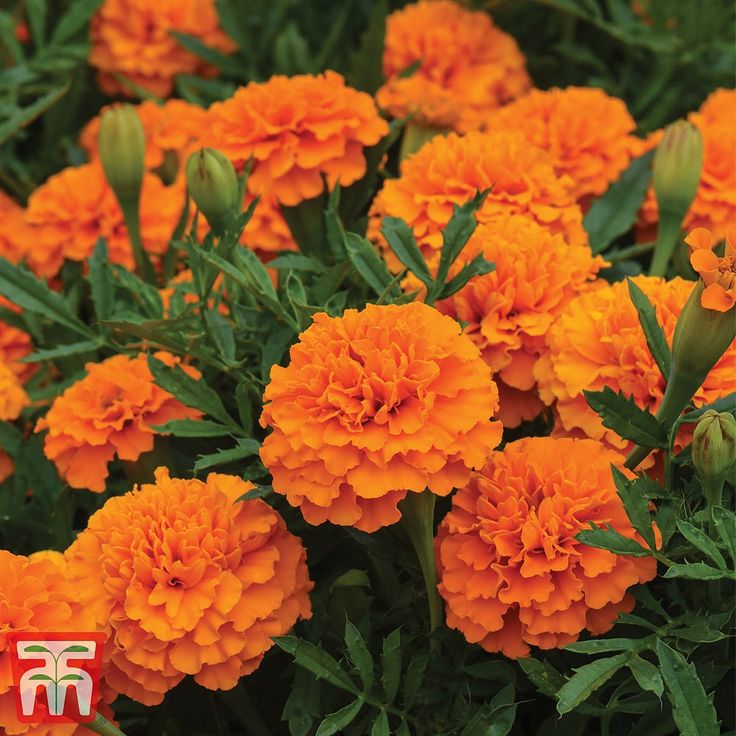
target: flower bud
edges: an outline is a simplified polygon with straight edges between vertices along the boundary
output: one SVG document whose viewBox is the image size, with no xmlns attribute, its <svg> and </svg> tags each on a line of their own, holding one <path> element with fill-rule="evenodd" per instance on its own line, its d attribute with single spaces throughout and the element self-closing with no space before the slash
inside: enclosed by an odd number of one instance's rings
<svg viewBox="0 0 736 736">
<path fill-rule="evenodd" d="M 731 414 L 724 412 L 719 413 L 714 410 L 707 410 L 699 421 L 694 432 L 692 443 L 692 454 L 693 464 L 702 480 L 724 481 L 736 461 L 736 420 Z"/>
<path fill-rule="evenodd" d="M 186 172 L 189 191 L 197 206 L 207 220 L 213 231 L 219 235 L 223 233 L 238 210 L 240 202 L 240 190 L 237 175 L 233 166 L 229 159 L 219 151 L 211 148 L 203 148 L 189 156 Z"/>
<path fill-rule="evenodd" d="M 145 149 L 146 148 L 143 127 L 135 109 L 129 105 L 122 105 L 107 110 L 101 116 L 98 142 L 100 158 L 108 182 L 123 207 L 123 203 L 138 204 L 144 173 Z"/>
<path fill-rule="evenodd" d="M 654 156 L 653 173 L 653 182 L 661 219 L 662 213 L 674 213 L 678 218 L 678 227 L 695 196 L 700 179 L 703 155 L 703 142 L 699 130 L 692 124 L 684 120 L 680 120 L 667 127 Z"/>
</svg>

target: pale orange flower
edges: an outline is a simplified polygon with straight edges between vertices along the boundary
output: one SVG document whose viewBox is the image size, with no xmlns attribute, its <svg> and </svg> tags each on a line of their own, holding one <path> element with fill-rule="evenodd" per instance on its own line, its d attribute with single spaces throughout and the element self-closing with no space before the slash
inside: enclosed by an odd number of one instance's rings
<svg viewBox="0 0 736 736">
<path fill-rule="evenodd" d="M 736 233 L 727 233 L 724 253 L 724 257 L 718 257 L 712 250 L 715 244 L 710 232 L 703 228 L 696 228 L 690 232 L 684 240 L 691 248 L 690 262 L 693 268 L 700 276 L 705 286 L 704 290 L 701 296 L 701 305 L 707 309 L 725 312 L 732 308 L 736 302 Z"/>
<path fill-rule="evenodd" d="M 415 113 L 415 122 L 432 127 L 451 127 L 460 133 L 483 127 L 488 112 L 525 93 L 531 86 L 523 55 L 512 37 L 496 27 L 487 13 L 471 11 L 454 2 L 446 0 L 431 0 L 408 5 L 388 16 L 383 61 L 384 74 L 388 82 L 377 93 L 378 104 L 396 118 Z M 399 76 L 417 61 L 420 65 L 409 78 Z"/>
<path fill-rule="evenodd" d="M 490 420 L 498 408 L 498 391 L 479 352 L 455 321 L 421 302 L 398 306 L 368 305 L 362 312 L 350 309 L 337 319 L 321 312 L 292 348 L 288 367 L 274 366 L 265 393 L 261 426 L 274 428 L 261 447 L 261 459 L 272 474 L 274 490 L 285 495 L 292 506 L 298 506 L 309 524 L 330 522 L 369 531 L 397 522 L 401 516 L 396 504 L 410 492 L 422 492 L 425 488 L 442 497 L 467 481 L 471 468 L 481 467 L 490 450 L 500 442 L 501 424 Z"/>
<path fill-rule="evenodd" d="M 527 95 L 492 113 L 487 119 L 487 129 L 492 130 L 518 130 L 523 132 L 531 142 L 549 153 L 556 171 L 561 175 L 567 175 L 572 179 L 575 198 L 585 200 L 603 194 L 628 166 L 632 158 L 644 153 L 644 142 L 633 135 L 636 125 L 624 102 L 596 88 L 569 87 L 565 89 L 533 90 Z"/>
<path fill-rule="evenodd" d="M 621 556 L 580 543 L 575 537 L 593 523 L 599 526 L 611 525 L 620 535 L 643 542 L 632 527 L 612 479 L 610 463 L 620 464 L 622 458 L 596 441 L 541 437 L 519 440 L 492 454 L 483 470 L 452 498 L 452 508 L 439 527 L 436 545 L 440 580 L 439 590 L 447 605 L 447 624 L 489 652 L 500 652 L 512 658 L 529 656 L 531 644 L 545 650 L 575 642 L 584 628 L 597 635 L 610 630 L 619 612 L 631 612 L 635 600 L 626 592 L 631 586 L 651 580 L 656 574 L 656 559 Z"/>
<path fill-rule="evenodd" d="M 250 83 L 223 102 L 214 103 L 210 109 L 206 144 L 224 152 L 239 170 L 252 157 L 253 166 L 247 185 L 253 195 L 268 193 L 282 204 L 292 205 L 317 196 L 324 190 L 323 175 L 331 189 L 338 182 L 345 187 L 362 178 L 366 171 L 364 148 L 378 143 L 388 132 L 388 124 L 380 117 L 371 96 L 345 85 L 343 77 L 331 70 L 319 75 L 275 76 L 263 83 Z"/>
<path fill-rule="evenodd" d="M 200 74 L 211 75 L 212 70 L 198 57 L 185 49 L 171 33 L 176 32 L 194 36 L 205 45 L 226 53 L 235 50 L 235 43 L 220 30 L 215 0 L 106 0 L 92 19 L 90 64 L 99 70 L 100 85 L 107 94 L 130 94 L 130 90 L 115 75 L 120 76 L 158 97 L 166 97 L 172 93 L 175 76 L 179 74 Z"/>
<path fill-rule="evenodd" d="M 473 279 L 458 293 L 436 305 L 438 309 L 464 323 L 464 330 L 479 348 L 499 384 L 501 402 L 499 415 L 505 426 L 515 427 L 523 420 L 533 418 L 545 407 L 537 395 L 533 367 L 545 349 L 545 335 L 557 316 L 571 299 L 588 288 L 604 262 L 601 257 L 593 257 L 588 245 L 570 245 L 561 234 L 553 234 L 546 228 L 525 215 L 499 215 L 477 228 L 455 265 L 455 271 L 479 253 L 496 266 L 493 272 Z M 531 394 L 524 398 L 518 392 Z M 505 388 L 513 389 L 506 396 Z"/>
<path fill-rule="evenodd" d="M 68 388 L 54 400 L 46 416 L 37 422 L 36 431 L 48 430 L 44 444 L 44 452 L 55 464 L 62 478 L 74 488 L 103 492 L 110 462 L 116 457 L 126 461 L 136 461 L 140 455 L 153 450 L 155 427 L 174 419 L 195 419 L 201 417 L 201 412 L 187 407 L 154 383 L 145 353 L 133 358 L 120 354 L 98 363 L 86 364 L 87 375 Z M 170 366 L 179 361 L 168 353 L 158 352 L 154 356 Z M 181 365 L 190 376 L 199 377 L 199 372 L 191 366 Z"/>
<path fill-rule="evenodd" d="M 112 636 L 106 680 L 118 691 L 146 705 L 154 705 L 187 675 L 193 675 L 196 682 L 209 689 L 232 689 L 241 677 L 254 671 L 273 644 L 272 637 L 286 634 L 298 619 L 312 615 L 308 592 L 312 588 L 300 539 L 289 533 L 281 516 L 261 499 L 239 500 L 255 486 L 235 476 L 210 474 L 204 482 L 196 479 L 171 479 L 167 468 L 157 468 L 154 484 L 145 484 L 124 495 L 111 498 L 93 516 L 66 553 L 70 575 L 87 607 Z"/>
</svg>

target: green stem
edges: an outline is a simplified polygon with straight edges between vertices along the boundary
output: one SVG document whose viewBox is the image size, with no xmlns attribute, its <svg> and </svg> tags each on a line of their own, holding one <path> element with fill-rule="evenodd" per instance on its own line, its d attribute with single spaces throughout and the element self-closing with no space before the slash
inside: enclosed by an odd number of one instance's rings
<svg viewBox="0 0 736 736">
<path fill-rule="evenodd" d="M 156 276 L 155 271 L 148 255 L 144 248 L 140 228 L 139 202 L 131 200 L 125 201 L 120 200 L 120 203 L 132 248 L 137 273 L 143 280 L 152 285 L 156 285 Z"/>
<path fill-rule="evenodd" d="M 438 579 L 434 548 L 434 512 L 436 496 L 430 491 L 426 490 L 420 493 L 409 492 L 400 505 L 402 513 L 402 520 L 416 552 L 423 576 L 427 593 L 430 618 L 430 632 L 434 631 L 441 625 L 443 618 L 443 605 L 437 589 Z"/>
<path fill-rule="evenodd" d="M 233 689 L 226 691 L 219 691 L 218 694 L 220 698 L 239 720 L 245 736 L 270 736 L 271 732 L 261 717 L 260 713 L 251 699 L 243 682 L 241 680 Z"/>
<path fill-rule="evenodd" d="M 664 276 L 673 253 L 680 236 L 680 226 L 681 218 L 675 214 L 659 212 L 660 214 L 657 237 L 649 272 L 649 276 Z"/>
<path fill-rule="evenodd" d="M 87 729 L 101 736 L 125 736 L 124 732 L 119 729 L 104 716 L 99 713 L 95 713 L 94 721 L 83 724 Z"/>
</svg>

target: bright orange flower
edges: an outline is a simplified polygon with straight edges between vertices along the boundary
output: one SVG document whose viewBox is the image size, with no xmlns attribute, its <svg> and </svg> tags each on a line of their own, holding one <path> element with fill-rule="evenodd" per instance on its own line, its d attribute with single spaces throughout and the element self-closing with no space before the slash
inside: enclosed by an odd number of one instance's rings
<svg viewBox="0 0 736 736">
<path fill-rule="evenodd" d="M 0 256 L 15 264 L 21 263 L 31 243 L 28 233 L 28 228 L 25 222 L 25 210 L 16 201 L 0 190 Z"/>
<path fill-rule="evenodd" d="M 345 85 L 343 77 L 331 70 L 319 75 L 275 76 L 263 83 L 251 83 L 240 89 L 230 99 L 211 105 L 206 144 L 222 151 L 240 170 L 252 156 L 253 168 L 248 180 L 249 190 L 254 194 L 268 193 L 281 203 L 291 205 L 318 196 L 323 190 L 323 175 L 331 189 L 338 181 L 345 187 L 360 179 L 366 172 L 364 148 L 375 144 L 388 133 L 388 124 L 380 117 L 371 97 Z"/>
<path fill-rule="evenodd" d="M 642 154 L 644 150 L 644 142 L 632 134 L 637 126 L 622 100 L 610 96 L 599 88 L 569 87 L 565 89 L 536 90 L 493 113 L 487 118 L 487 129 L 492 130 L 521 130 L 532 143 L 548 152 L 558 173 L 568 175 L 574 183 L 574 193 L 578 201 L 603 194 L 628 166 L 632 158 Z"/>
<path fill-rule="evenodd" d="M 157 468 L 155 484 L 145 484 L 124 495 L 111 498 L 89 520 L 88 526 L 66 552 L 71 578 L 76 581 L 82 598 L 113 638 L 107 681 L 120 692 L 146 705 L 159 704 L 165 694 L 189 674 L 206 689 L 231 689 L 239 678 L 254 671 L 273 642 L 271 637 L 286 634 L 298 619 L 312 615 L 308 593 L 311 588 L 303 548 L 298 538 L 290 534 L 278 513 L 261 500 L 238 500 L 255 486 L 235 476 L 210 473 L 205 482 L 194 479 L 171 479 L 166 468 Z"/>
<path fill-rule="evenodd" d="M 619 555 L 583 544 L 574 538 L 593 523 L 602 526 L 610 524 L 619 534 L 640 541 L 628 518 L 614 484 L 609 464 L 622 462 L 622 458 L 594 440 L 528 438 L 506 445 L 503 451 L 493 453 L 484 469 L 452 498 L 452 508 L 439 527 L 436 545 L 441 582 L 438 589 L 447 603 L 447 626 L 460 630 L 470 643 L 476 643 L 489 652 L 500 652 L 512 658 L 528 656 L 530 644 L 547 650 L 576 641 L 584 628 L 598 635 L 610 629 L 620 611 L 631 611 L 635 601 L 626 592 L 631 586 L 651 580 L 656 575 L 656 561 L 653 557 L 637 558 Z"/>
<path fill-rule="evenodd" d="M 20 360 L 31 353 L 33 349 L 31 337 L 27 332 L 0 320 L 0 361 L 13 371 L 21 383 L 25 383 L 35 372 L 37 368 L 36 364 L 19 362 Z"/>
<path fill-rule="evenodd" d="M 279 209 L 278 204 L 274 198 L 264 194 L 259 201 L 250 220 L 247 224 L 239 242 L 252 249 L 262 258 L 268 254 L 274 254 L 280 251 L 297 251 L 298 247 L 292 236 L 289 228 Z M 243 209 L 247 208 L 255 198 L 251 195 L 246 193 Z"/>
<path fill-rule="evenodd" d="M 437 304 L 438 309 L 465 324 L 464 331 L 476 343 L 498 382 L 501 395 L 500 417 L 505 426 L 518 426 L 522 419 L 533 419 L 545 406 L 537 397 L 533 367 L 545 348 L 545 335 L 556 317 L 570 300 L 588 287 L 605 261 L 599 257 L 593 257 L 588 245 L 569 245 L 561 234 L 553 234 L 526 215 L 500 215 L 477 228 L 455 265 L 456 270 L 480 253 L 496 265 L 494 272 L 472 279 L 460 292 Z M 532 394 L 519 407 L 519 391 Z M 515 390 L 506 398 L 502 384 Z"/>
<path fill-rule="evenodd" d="M 16 373 L 4 362 L 0 361 L 0 421 L 11 421 L 17 418 L 25 407 L 29 406 L 30 400 L 23 387 Z"/>
<path fill-rule="evenodd" d="M 265 395 L 261 426 L 274 428 L 261 447 L 261 458 L 272 474 L 274 490 L 285 495 L 292 506 L 299 506 L 307 522 L 317 525 L 326 521 L 372 531 L 400 520 L 397 504 L 410 492 L 422 492 L 426 487 L 442 497 L 467 481 L 471 468 L 481 467 L 490 450 L 500 442 L 501 424 L 490 420 L 498 408 L 498 391 L 479 352 L 455 321 L 420 302 L 399 306 L 368 306 L 360 312 L 349 308 L 340 319 L 320 313 L 292 348 L 288 367 L 273 366 Z"/>
<path fill-rule="evenodd" d="M 618 282 L 579 296 L 569 303 L 547 334 L 547 350 L 534 368 L 541 397 L 548 404 L 555 402 L 559 431 L 582 435 L 601 440 L 616 448 L 627 449 L 630 445 L 610 429 L 604 428 L 599 417 L 588 405 L 582 390 L 600 391 L 607 386 L 634 399 L 638 406 L 656 412 L 662 400 L 665 382 L 648 348 L 635 308 L 630 299 L 626 283 Z M 676 321 L 693 287 L 693 282 L 677 278 L 668 282 L 656 277 L 639 277 L 633 279 L 652 302 L 668 343 L 672 341 Z M 734 341 L 694 395 L 693 404 L 700 407 L 736 390 L 736 341 Z"/>
<path fill-rule="evenodd" d="M 691 246 L 690 262 L 694 270 L 700 275 L 705 287 L 701 297 L 701 305 L 707 309 L 725 312 L 732 308 L 736 302 L 736 233 L 727 233 L 726 238 L 724 257 L 719 257 L 711 250 L 715 244 L 710 232 L 703 228 L 696 228 L 689 233 L 684 242 Z"/>
<path fill-rule="evenodd" d="M 92 254 L 100 237 L 105 237 L 111 262 L 119 264 L 129 269 L 134 267 L 133 254 L 123 216 L 114 194 L 107 183 L 101 165 L 95 162 L 77 167 L 70 167 L 53 176 L 30 196 L 26 219 L 32 227 L 33 247 L 28 250 L 27 259 L 34 272 L 48 278 L 55 276 L 63 264 L 64 259 L 84 261 Z M 166 187 L 156 175 L 146 174 L 143 183 L 140 208 L 141 234 L 145 248 L 150 254 L 165 254 L 184 205 L 184 193 L 181 187 L 174 186 Z"/>
<path fill-rule="evenodd" d="M 0 484 L 13 475 L 15 467 L 13 460 L 5 451 L 0 449 Z"/>
<path fill-rule="evenodd" d="M 72 487 L 103 493 L 109 465 L 115 456 L 125 461 L 136 461 L 140 455 L 153 449 L 155 432 L 154 427 L 175 419 L 197 419 L 201 413 L 185 406 L 154 383 L 145 353 L 133 358 L 120 354 L 98 363 L 86 364 L 87 376 L 73 384 L 54 400 L 46 416 L 37 423 L 36 432 L 48 429 L 44 446 L 45 455 L 55 463 L 60 475 Z M 179 361 L 168 353 L 158 352 L 155 357 L 169 365 Z M 190 366 L 181 365 L 190 376 L 199 377 L 200 373 Z"/>
<path fill-rule="evenodd" d="M 212 70 L 199 58 L 185 49 L 171 33 L 176 32 L 194 36 L 204 44 L 225 53 L 234 50 L 236 44 L 220 29 L 215 0 L 158 0 L 152 3 L 148 0 L 106 0 L 91 21 L 92 48 L 89 62 L 100 71 L 100 86 L 107 94 L 131 93 L 124 83 L 115 78 L 117 74 L 158 97 L 166 97 L 171 94 L 175 76 L 179 74 L 210 74 Z"/>
<path fill-rule="evenodd" d="M 431 0 L 410 5 L 391 14 L 387 20 L 383 67 L 387 82 L 377 94 L 378 104 L 396 118 L 415 112 L 417 122 L 432 127 L 451 127 L 460 133 L 483 127 L 488 112 L 525 93 L 531 86 L 523 55 L 512 37 L 495 26 L 488 14 L 469 10 L 456 3 L 445 0 Z M 409 77 L 402 80 L 400 74 L 417 61 L 420 67 Z"/>
<path fill-rule="evenodd" d="M 529 142 L 521 132 L 502 131 L 495 133 L 471 133 L 462 137 L 455 134 L 435 137 L 417 152 L 402 162 L 400 178 L 387 180 L 371 207 L 371 236 L 382 244 L 382 237 L 378 235 L 383 216 L 395 216 L 404 219 L 412 228 L 425 257 L 430 262 L 442 245 L 442 230 L 452 216 L 453 206 L 465 204 L 480 190 L 493 188 L 475 217 L 483 224 L 500 214 L 526 214 L 554 233 L 563 233 L 571 245 L 587 244 L 587 236 L 582 225 L 582 212 L 573 195 L 573 183 L 569 177 L 557 175 L 549 155 Z M 399 262 L 392 253 L 386 252 L 387 261 L 392 268 L 399 269 Z"/>
</svg>

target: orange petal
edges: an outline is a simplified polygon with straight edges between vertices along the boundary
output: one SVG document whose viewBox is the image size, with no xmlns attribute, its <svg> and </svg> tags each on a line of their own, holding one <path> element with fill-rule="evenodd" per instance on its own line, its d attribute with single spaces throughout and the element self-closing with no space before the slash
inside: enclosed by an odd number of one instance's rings
<svg viewBox="0 0 736 736">
<path fill-rule="evenodd" d="M 724 312 L 728 311 L 736 302 L 736 294 L 730 291 L 727 291 L 717 284 L 710 284 L 703 292 L 701 298 L 701 304 L 704 308 Z"/>
<path fill-rule="evenodd" d="M 684 242 L 695 249 L 705 249 L 709 250 L 711 248 L 712 240 L 711 234 L 706 228 L 695 228 L 685 237 Z"/>
</svg>

